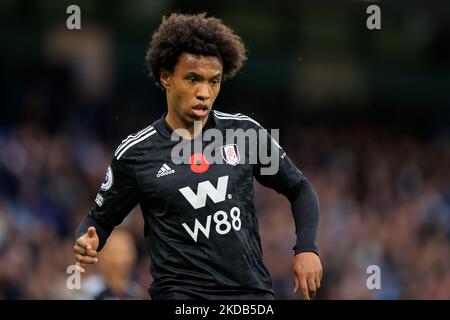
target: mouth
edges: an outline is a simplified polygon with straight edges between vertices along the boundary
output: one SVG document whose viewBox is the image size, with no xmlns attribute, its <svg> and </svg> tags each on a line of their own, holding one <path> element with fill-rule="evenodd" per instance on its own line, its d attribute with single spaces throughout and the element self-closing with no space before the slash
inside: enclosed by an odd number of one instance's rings
<svg viewBox="0 0 450 320">
<path fill-rule="evenodd" d="M 208 113 L 208 109 L 207 105 L 197 105 L 193 107 L 192 106 L 192 111 L 195 117 L 200 118 L 206 117 L 206 116 Z"/>
</svg>

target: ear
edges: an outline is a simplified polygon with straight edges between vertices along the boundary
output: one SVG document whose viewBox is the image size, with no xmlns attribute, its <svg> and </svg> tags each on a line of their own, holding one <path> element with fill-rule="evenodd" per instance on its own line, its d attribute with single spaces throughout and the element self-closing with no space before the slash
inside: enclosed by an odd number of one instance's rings
<svg viewBox="0 0 450 320">
<path fill-rule="evenodd" d="M 170 74 L 167 70 L 163 69 L 161 69 L 160 74 L 160 81 L 162 85 L 166 90 L 170 88 Z"/>
</svg>

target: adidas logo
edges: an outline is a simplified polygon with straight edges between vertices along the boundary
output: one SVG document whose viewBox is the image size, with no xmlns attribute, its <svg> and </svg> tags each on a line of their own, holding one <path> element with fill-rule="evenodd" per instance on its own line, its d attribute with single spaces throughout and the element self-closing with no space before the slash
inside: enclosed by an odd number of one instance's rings
<svg viewBox="0 0 450 320">
<path fill-rule="evenodd" d="M 156 176 L 157 177 L 159 178 L 160 177 L 175 173 L 175 170 L 171 169 L 167 164 L 163 164 L 163 165 L 158 172 Z"/>
</svg>

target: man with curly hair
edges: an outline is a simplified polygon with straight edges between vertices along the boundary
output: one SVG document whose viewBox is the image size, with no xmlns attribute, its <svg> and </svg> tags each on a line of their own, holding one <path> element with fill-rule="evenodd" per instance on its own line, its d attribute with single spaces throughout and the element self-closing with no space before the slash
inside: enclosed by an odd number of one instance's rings
<svg viewBox="0 0 450 320">
<path fill-rule="evenodd" d="M 83 273 L 85 265 L 97 262 L 97 251 L 101 250 L 111 232 L 136 205 L 140 203 L 145 223 L 144 233 L 151 262 L 151 273 L 154 279 L 149 292 L 153 299 L 275 299 L 269 273 L 264 264 L 254 203 L 253 178 L 286 196 L 291 202 L 297 237 L 293 258 L 294 292 L 300 292 L 303 299 L 309 299 L 320 286 L 322 271 L 316 243 L 319 214 L 318 199 L 313 187 L 272 137 L 268 136 L 266 141 L 248 147 L 277 150 L 278 170 L 273 174 L 261 174 L 265 163 L 258 161 L 254 163 L 243 162 L 239 155 L 248 156 L 248 150 L 234 144 L 223 145 L 215 151 L 222 154 L 225 163 L 212 163 L 202 151 L 188 155 L 189 163 L 175 164 L 172 150 L 181 142 L 190 145 L 202 138 L 195 126 L 200 124 L 200 134 L 212 129 L 224 134 L 229 129 L 266 131 L 256 121 L 242 114 L 230 114 L 211 109 L 219 93 L 222 81 L 234 77 L 246 61 L 246 49 L 240 37 L 220 20 L 202 13 L 194 15 L 173 14 L 163 20 L 151 41 L 146 60 L 150 73 L 158 86 L 165 90 L 168 111 L 150 126 L 124 139 L 115 152 L 92 209 L 76 230 L 75 258 Z M 210 141 L 201 140 L 202 146 L 207 147 Z"/>
</svg>

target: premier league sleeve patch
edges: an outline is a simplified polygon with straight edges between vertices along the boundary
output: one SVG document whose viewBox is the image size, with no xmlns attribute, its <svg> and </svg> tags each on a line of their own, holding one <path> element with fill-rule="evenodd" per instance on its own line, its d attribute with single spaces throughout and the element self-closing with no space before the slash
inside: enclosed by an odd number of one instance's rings
<svg viewBox="0 0 450 320">
<path fill-rule="evenodd" d="M 103 182 L 100 187 L 100 188 L 102 191 L 106 191 L 110 189 L 113 183 L 113 175 L 111 167 L 109 166 L 107 169 L 106 175 Z"/>
</svg>

